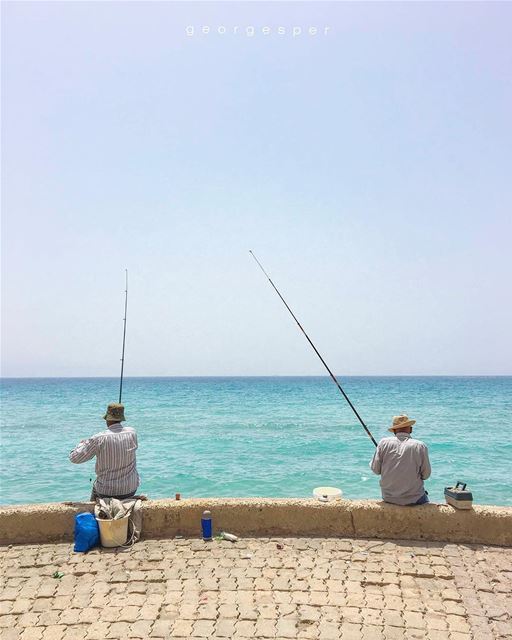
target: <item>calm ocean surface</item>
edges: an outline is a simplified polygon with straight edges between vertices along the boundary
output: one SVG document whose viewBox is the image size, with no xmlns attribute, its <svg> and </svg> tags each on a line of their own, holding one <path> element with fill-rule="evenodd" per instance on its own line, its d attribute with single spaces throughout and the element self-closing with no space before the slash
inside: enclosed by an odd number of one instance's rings
<svg viewBox="0 0 512 640">
<path fill-rule="evenodd" d="M 375 448 L 328 377 L 281 377 L 277 378 L 126 378 L 123 393 L 128 423 L 139 431 L 138 465 L 142 481 L 140 490 L 152 497 L 169 497 L 180 491 L 183 496 L 310 496 L 314 487 L 325 484 L 340 487 L 347 498 L 380 498 L 378 479 L 367 467 Z M 432 501 L 443 501 L 443 487 L 460 479 L 468 483 L 478 504 L 512 505 L 512 377 L 342 377 L 342 385 L 377 440 L 385 435 L 392 416 L 403 412 L 416 419 L 415 434 L 429 446 L 433 473 L 427 485 Z M 102 418 L 106 404 L 117 399 L 118 379 L 2 379 L 0 503 L 10 504 L 87 499 L 89 495 L 95 462 L 72 466 L 67 454 L 79 440 L 104 429 Z"/>
</svg>

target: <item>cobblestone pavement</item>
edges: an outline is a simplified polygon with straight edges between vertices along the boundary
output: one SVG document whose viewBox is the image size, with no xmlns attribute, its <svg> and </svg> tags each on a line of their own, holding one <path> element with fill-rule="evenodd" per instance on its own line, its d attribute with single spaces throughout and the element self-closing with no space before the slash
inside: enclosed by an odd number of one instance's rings
<svg viewBox="0 0 512 640">
<path fill-rule="evenodd" d="M 392 640 L 411 639 L 442 640 L 475 640 L 512 638 L 512 549 L 447 544 L 338 539 L 246 539 L 236 543 L 182 539 L 140 542 L 129 551 L 96 550 L 86 554 L 74 554 L 70 544 L 0 547 L 1 569 L 0 600 L 0 637 L 4 640 L 138 638 L 258 638 L 340 640 Z M 51 576 L 58 570 L 64 574 L 60 579 Z"/>
</svg>

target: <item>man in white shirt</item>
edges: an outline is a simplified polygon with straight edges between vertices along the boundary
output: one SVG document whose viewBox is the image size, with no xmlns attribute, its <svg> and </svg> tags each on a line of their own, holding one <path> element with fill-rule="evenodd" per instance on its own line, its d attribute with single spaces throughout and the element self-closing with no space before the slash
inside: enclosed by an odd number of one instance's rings
<svg viewBox="0 0 512 640">
<path fill-rule="evenodd" d="M 393 424 L 388 430 L 395 435 L 381 440 L 370 463 L 370 467 L 374 473 L 381 476 L 380 482 L 383 501 L 399 505 L 420 505 L 430 502 L 423 482 L 431 476 L 431 469 L 427 446 L 422 442 L 411 437 L 412 427 L 416 421 L 410 419 L 405 415 L 393 417 Z"/>
<path fill-rule="evenodd" d="M 106 430 L 80 442 L 70 453 L 68 458 L 74 463 L 83 463 L 96 456 L 96 478 L 92 491 L 91 500 L 93 501 L 100 497 L 114 497 L 120 499 L 132 497 L 135 493 L 140 481 L 136 465 L 136 451 L 138 447 L 136 430 L 131 427 L 125 427 L 120 423 L 125 420 L 124 411 L 124 404 L 112 403 L 108 405 L 106 413 L 103 418 L 106 422 Z"/>
</svg>

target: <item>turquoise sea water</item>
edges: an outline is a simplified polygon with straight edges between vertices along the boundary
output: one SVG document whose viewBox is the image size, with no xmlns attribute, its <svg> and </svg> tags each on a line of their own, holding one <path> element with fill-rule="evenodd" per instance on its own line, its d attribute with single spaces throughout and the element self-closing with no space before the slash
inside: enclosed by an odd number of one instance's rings
<svg viewBox="0 0 512 640">
<path fill-rule="evenodd" d="M 281 377 L 277 378 L 126 378 L 123 394 L 128 424 L 139 430 L 138 464 L 142 482 L 140 489 L 151 497 L 169 497 L 180 491 L 183 496 L 310 496 L 313 488 L 320 485 L 338 486 L 348 498 L 380 498 L 378 479 L 367 466 L 375 448 L 328 377 Z M 443 501 L 443 487 L 460 479 L 468 483 L 478 504 L 512 505 L 512 377 L 349 377 L 340 381 L 377 440 L 384 436 L 392 416 L 403 412 L 416 419 L 415 434 L 429 446 L 433 473 L 427 485 L 432 501 Z M 108 402 L 117 400 L 118 379 L 6 379 L 2 380 L 0 503 L 7 504 L 88 499 L 95 462 L 72 466 L 67 457 L 76 442 L 105 428 L 101 417 Z"/>
</svg>

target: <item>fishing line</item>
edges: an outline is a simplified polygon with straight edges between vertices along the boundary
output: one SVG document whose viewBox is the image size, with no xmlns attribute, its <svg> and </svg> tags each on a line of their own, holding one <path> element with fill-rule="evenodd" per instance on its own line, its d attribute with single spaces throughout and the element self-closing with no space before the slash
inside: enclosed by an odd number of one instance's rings
<svg viewBox="0 0 512 640">
<path fill-rule="evenodd" d="M 123 338 L 122 346 L 121 369 L 120 378 L 119 399 L 119 403 L 121 403 L 122 397 L 123 378 L 124 368 L 125 351 L 126 333 L 127 308 L 128 290 L 128 271 L 129 270 L 125 269 L 125 276 L 126 280 L 125 295 L 124 316 L 123 321 L 124 319 Z"/>
<path fill-rule="evenodd" d="M 314 344 L 285 300 L 276 286 L 259 261 L 251 249 L 249 252 L 256 262 L 268 280 L 289 312 L 317 355 L 332 379 L 356 416 L 358 420 L 375 446 L 377 447 L 377 443 L 369 430 L 335 376 L 330 369 Z"/>
</svg>

